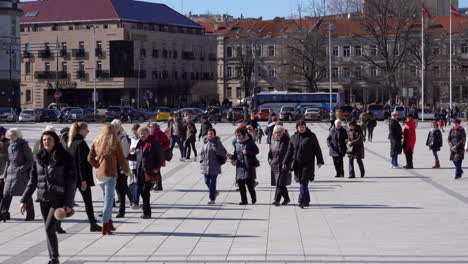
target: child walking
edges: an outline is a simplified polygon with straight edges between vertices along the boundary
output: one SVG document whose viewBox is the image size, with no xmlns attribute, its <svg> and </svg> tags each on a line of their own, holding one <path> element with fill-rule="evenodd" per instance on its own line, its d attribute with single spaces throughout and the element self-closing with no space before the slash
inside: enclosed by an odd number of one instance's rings
<svg viewBox="0 0 468 264">
<path fill-rule="evenodd" d="M 442 133 L 438 126 L 438 122 L 433 122 L 432 125 L 432 129 L 429 131 L 427 139 L 426 144 L 432 152 L 435 159 L 435 164 L 431 167 L 434 168 L 440 168 L 440 164 L 438 156 L 438 152 L 439 152 L 443 144 Z"/>
</svg>

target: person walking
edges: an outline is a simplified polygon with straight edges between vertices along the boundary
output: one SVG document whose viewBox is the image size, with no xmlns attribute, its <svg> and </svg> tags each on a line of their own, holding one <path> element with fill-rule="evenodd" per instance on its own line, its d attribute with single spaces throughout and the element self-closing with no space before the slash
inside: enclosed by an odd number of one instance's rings
<svg viewBox="0 0 468 264">
<path fill-rule="evenodd" d="M 303 209 L 309 206 L 310 202 L 310 195 L 308 185 L 310 181 L 314 181 L 315 177 L 315 165 L 316 161 L 319 169 L 324 163 L 322 152 L 319 143 L 315 134 L 307 128 L 305 121 L 301 120 L 296 123 L 296 132 L 291 138 L 286 156 L 283 162 L 283 169 L 291 167 L 294 172 L 295 178 L 300 184 L 300 191 L 298 201 L 298 206 Z"/>
<path fill-rule="evenodd" d="M 368 132 L 367 136 L 368 142 L 372 142 L 373 138 L 373 134 L 374 130 L 377 125 L 377 121 L 373 113 L 374 112 L 369 112 L 368 117 L 367 128 Z"/>
<path fill-rule="evenodd" d="M 360 127 L 362 131 L 363 140 L 364 142 L 366 141 L 367 133 L 369 118 L 369 112 L 364 110 L 360 115 L 359 118 Z"/>
<path fill-rule="evenodd" d="M 160 171 L 164 160 L 164 155 L 158 140 L 152 139 L 150 136 L 150 130 L 146 127 L 140 127 L 138 131 L 140 138 L 135 149 L 131 149 L 131 153 L 128 159 L 136 161 L 136 181 L 139 186 L 137 187 L 140 191 L 143 203 L 142 207 L 143 213 L 139 218 L 146 219 L 151 219 L 151 207 L 150 202 L 151 190 L 156 181 L 161 180 L 161 175 Z"/>
<path fill-rule="evenodd" d="M 412 115 L 411 114 L 409 114 L 406 120 L 406 124 L 403 130 L 403 146 L 406 159 L 406 166 L 403 167 L 406 169 L 413 169 L 413 158 L 414 150 L 416 142 L 416 124 L 414 120 Z"/>
<path fill-rule="evenodd" d="M 328 137 L 327 138 L 327 142 L 329 149 L 329 153 L 333 160 L 334 165 L 336 172 L 335 178 L 340 178 L 344 177 L 344 170 L 343 159 L 346 154 L 347 146 L 348 134 L 346 130 L 342 125 L 342 120 L 335 120 L 334 126 L 331 129 Z"/>
<path fill-rule="evenodd" d="M 207 136 L 204 140 L 204 144 L 200 154 L 201 158 L 200 163 L 201 163 L 200 170 L 204 176 L 205 180 L 205 184 L 207 185 L 209 192 L 209 200 L 208 204 L 214 204 L 218 193 L 216 185 L 217 185 L 217 179 L 218 175 L 222 173 L 221 169 L 222 165 L 226 162 L 226 156 L 227 152 L 221 141 L 219 137 L 216 136 L 216 130 L 211 127 L 208 131 Z"/>
<path fill-rule="evenodd" d="M 184 148 L 183 142 L 184 140 L 184 125 L 182 121 L 180 119 L 178 113 L 173 113 L 172 118 L 169 122 L 168 127 L 170 137 L 171 135 L 171 140 L 170 151 L 172 152 L 175 145 L 177 143 L 180 153 L 180 157 L 181 155 L 180 161 L 185 161 Z"/>
<path fill-rule="evenodd" d="M 262 138 L 264 134 L 262 127 L 259 125 L 256 130 L 257 140 L 258 144 L 261 144 L 262 142 Z"/>
<path fill-rule="evenodd" d="M 265 129 L 265 134 L 267 138 L 266 140 L 268 145 L 270 145 L 272 140 L 271 141 L 273 132 L 275 126 L 278 122 L 278 120 L 277 116 L 273 116 L 271 122 L 270 121 Z"/>
<path fill-rule="evenodd" d="M 14 196 L 19 196 L 23 195 L 28 183 L 30 175 L 29 174 L 34 161 L 32 152 L 27 141 L 23 139 L 23 134 L 18 128 L 12 128 L 7 131 L 6 135 L 10 140 L 10 144 L 8 147 L 8 163 L 5 169 L 4 178 L 5 183 L 3 193 L 3 198 L 0 205 L 0 221 L 5 221 L 10 219 L 9 209 Z M 27 213 L 25 221 L 33 221 L 35 217 L 34 207 L 32 198 L 29 198 L 24 201 L 27 205 Z"/>
<path fill-rule="evenodd" d="M 132 209 L 139 209 L 139 202 L 140 192 L 138 188 L 138 184 L 136 182 L 136 161 L 129 161 L 129 166 L 132 172 L 131 181 L 130 189 L 133 195 L 133 203 L 131 206 Z M 139 127 L 140 129 L 140 124 L 134 124 L 132 127 L 132 133 L 131 140 L 130 149 L 135 149 L 140 139 L 138 131 Z M 136 154 L 134 153 L 128 153 L 131 154 Z M 133 191 L 132 189 L 133 186 Z"/>
<path fill-rule="evenodd" d="M 268 160 L 271 170 L 271 174 L 275 184 L 276 188 L 273 205 L 280 206 L 281 198 L 283 198 L 281 205 L 286 205 L 290 203 L 290 199 L 288 191 L 287 186 L 291 184 L 291 180 L 292 176 L 288 167 L 284 168 L 282 167 L 283 161 L 286 155 L 289 146 L 290 138 L 283 126 L 278 125 L 274 128 L 271 146 L 268 155 Z"/>
<path fill-rule="evenodd" d="M 398 121 L 398 113 L 396 112 L 392 112 L 391 114 L 391 118 L 389 122 L 389 134 L 388 138 L 390 141 L 390 155 L 392 159 L 392 163 L 391 168 L 393 169 L 397 169 L 399 168 L 398 161 L 398 155 L 400 155 L 402 151 L 402 129 L 400 124 Z"/>
<path fill-rule="evenodd" d="M 195 146 L 197 129 L 191 117 L 189 116 L 186 120 L 187 122 L 184 130 L 185 130 L 186 133 L 185 138 L 185 144 L 184 142 L 185 150 L 184 149 L 185 156 L 185 160 L 190 160 L 191 156 L 191 149 L 193 150 L 194 156 L 194 161 L 198 160 L 197 159 L 197 151 Z"/>
<path fill-rule="evenodd" d="M 246 128 L 243 127 L 236 129 L 235 134 L 237 140 L 235 144 L 234 153 L 232 154 L 227 154 L 228 158 L 235 161 L 236 165 L 236 180 L 239 187 L 241 197 L 241 201 L 238 205 L 247 205 L 248 203 L 247 199 L 246 186 L 249 191 L 253 205 L 257 202 L 256 195 L 255 187 L 256 173 L 256 168 L 260 165 L 258 160 L 255 156 L 259 153 L 259 149 L 249 135 Z"/>
<path fill-rule="evenodd" d="M 130 191 L 128 184 L 128 177 L 120 167 L 119 169 L 119 173 L 116 184 L 116 191 L 118 196 L 119 202 L 119 211 L 115 218 L 124 218 L 126 209 L 126 197 L 128 197 L 130 205 L 132 204 L 133 197 Z M 120 120 L 116 119 L 111 122 L 115 130 L 116 135 L 120 143 L 121 148 L 124 155 L 124 159 L 127 160 L 129 153 L 130 148 L 131 140 L 123 128 Z"/>
<path fill-rule="evenodd" d="M 149 127 L 150 131 L 150 140 L 154 142 L 154 140 L 158 142 L 164 155 L 161 163 L 161 167 L 165 167 L 166 165 L 166 161 L 170 161 L 170 159 L 167 155 L 172 156 L 172 151 L 169 149 L 170 145 L 170 140 L 167 135 L 163 132 L 162 132 L 158 123 L 156 122 L 151 122 Z M 163 191 L 162 178 L 162 177 L 154 183 L 154 187 L 151 189 L 154 191 Z"/>
<path fill-rule="evenodd" d="M 5 137 L 7 130 L 2 126 L 0 126 L 0 205 L 3 197 L 3 192 L 5 183 L 5 179 L 4 176 L 9 159 L 8 158 L 8 154 L 9 140 Z"/>
<path fill-rule="evenodd" d="M 76 186 L 80 193 L 85 204 L 86 212 L 90 226 L 90 232 L 101 232 L 102 228 L 97 223 L 94 213 L 92 194 L 91 187 L 95 186 L 93 176 L 92 167 L 87 160 L 90 151 L 85 139 L 89 133 L 88 126 L 85 122 L 80 122 L 78 123 L 73 123 L 70 128 L 69 135 L 68 150 L 74 163 L 74 166 L 76 174 Z"/>
<path fill-rule="evenodd" d="M 203 137 L 203 139 L 207 136 L 209 128 L 213 128 L 213 127 L 210 121 L 209 121 L 207 116 L 203 115 L 200 120 L 201 122 L 200 131 L 198 137 L 199 142 Z"/>
<path fill-rule="evenodd" d="M 450 159 L 454 164 L 456 169 L 455 174 L 455 179 L 461 178 L 464 172 L 462 168 L 462 163 L 464 158 L 464 154 L 466 147 L 465 148 L 466 140 L 466 134 L 464 129 L 461 125 L 461 120 L 457 119 L 453 121 L 453 126 L 449 133 L 448 138 L 450 150 Z"/>
<path fill-rule="evenodd" d="M 21 214 L 29 210 L 34 205 L 30 203 L 33 193 L 37 190 L 37 202 L 39 202 L 40 208 L 44 223 L 47 240 L 47 245 L 49 256 L 49 264 L 59 264 L 59 252 L 58 241 L 56 232 L 57 220 L 55 216 L 56 209 L 63 208 L 67 214 L 71 214 L 73 206 L 76 187 L 76 178 L 74 162 L 71 156 L 63 147 L 57 134 L 51 131 L 46 131 L 42 133 L 40 150 L 36 155 L 32 166 L 31 175 L 26 188 L 22 195 L 20 207 Z"/>
<path fill-rule="evenodd" d="M 113 125 L 107 124 L 102 128 L 100 133 L 94 141 L 87 159 L 90 164 L 96 169 L 96 178 L 103 192 L 103 198 L 104 202 L 102 216 L 102 235 L 111 235 L 115 228 L 112 222 L 112 209 L 117 179 L 119 176 L 119 168 L 123 169 L 124 174 L 130 175 L 130 171 L 127 160 L 125 158 L 117 134 L 116 128 Z"/>
<path fill-rule="evenodd" d="M 443 140 L 442 133 L 440 130 L 436 121 L 435 121 L 433 122 L 432 123 L 432 128 L 429 132 L 427 137 L 426 144 L 432 152 L 435 159 L 435 162 L 432 168 L 440 168 L 440 163 L 439 159 L 438 154 L 443 144 Z"/>
<path fill-rule="evenodd" d="M 349 160 L 349 178 L 355 178 L 354 161 L 356 158 L 361 174 L 362 179 L 365 175 L 365 170 L 364 165 L 362 160 L 364 159 L 365 155 L 364 141 L 363 130 L 355 121 L 351 121 L 349 124 L 348 138 L 347 143 L 348 148 L 347 149 L 347 153 Z"/>
</svg>

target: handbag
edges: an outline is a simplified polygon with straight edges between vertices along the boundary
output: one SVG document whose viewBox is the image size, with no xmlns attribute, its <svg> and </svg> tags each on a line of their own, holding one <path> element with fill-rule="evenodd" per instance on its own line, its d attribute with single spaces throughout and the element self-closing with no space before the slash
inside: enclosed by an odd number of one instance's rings
<svg viewBox="0 0 468 264">
<path fill-rule="evenodd" d="M 348 146 L 347 149 L 346 154 L 353 154 L 354 148 L 354 146 Z"/>
<path fill-rule="evenodd" d="M 219 165 L 224 165 L 227 161 L 227 157 L 223 155 L 224 156 L 218 155 L 216 155 L 216 159 Z"/>
<path fill-rule="evenodd" d="M 173 156 L 173 152 L 169 149 L 168 150 L 164 152 L 164 157 L 166 161 L 170 162 L 172 160 Z"/>
<path fill-rule="evenodd" d="M 161 176 L 160 172 L 154 172 L 154 170 L 145 170 L 144 174 L 146 183 L 147 182 L 151 182 L 153 183 L 161 180 Z"/>
</svg>

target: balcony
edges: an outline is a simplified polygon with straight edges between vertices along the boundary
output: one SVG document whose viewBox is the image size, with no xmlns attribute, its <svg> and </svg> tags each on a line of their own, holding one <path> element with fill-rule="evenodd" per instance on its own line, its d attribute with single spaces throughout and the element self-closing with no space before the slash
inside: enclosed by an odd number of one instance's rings
<svg viewBox="0 0 468 264">
<path fill-rule="evenodd" d="M 96 73 L 96 78 L 103 79 L 110 79 L 111 77 L 110 78 L 110 73 L 109 71 L 101 70 L 97 70 Z"/>
<path fill-rule="evenodd" d="M 77 79 L 86 79 L 86 75 L 87 75 L 85 71 L 84 70 L 81 70 L 77 71 Z"/>
<path fill-rule="evenodd" d="M 95 56 L 98 57 L 103 57 L 104 55 L 104 53 L 102 49 L 100 48 L 96 48 L 95 51 Z"/>
<path fill-rule="evenodd" d="M 72 50 L 72 56 L 76 58 L 84 58 L 86 57 L 86 53 L 84 49 L 76 49 Z"/>
<path fill-rule="evenodd" d="M 24 58 L 29 58 L 33 57 L 31 52 L 25 51 L 23 51 L 22 56 Z"/>
<path fill-rule="evenodd" d="M 42 58 L 50 58 L 52 57 L 52 53 L 51 53 L 50 49 L 46 49 L 44 50 L 40 50 L 39 53 L 39 57 Z"/>
</svg>

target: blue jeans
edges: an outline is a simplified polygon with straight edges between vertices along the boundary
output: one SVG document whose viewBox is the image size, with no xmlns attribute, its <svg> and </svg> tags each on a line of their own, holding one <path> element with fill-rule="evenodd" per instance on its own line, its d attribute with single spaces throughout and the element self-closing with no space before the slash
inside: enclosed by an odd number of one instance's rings
<svg viewBox="0 0 468 264">
<path fill-rule="evenodd" d="M 397 167 L 398 165 L 398 155 L 393 155 L 391 156 L 392 158 L 392 166 L 393 166 Z"/>
<path fill-rule="evenodd" d="M 454 164 L 456 169 L 456 175 L 457 177 L 462 175 L 463 174 L 462 165 L 462 160 L 457 160 L 459 161 L 453 161 Z"/>
<path fill-rule="evenodd" d="M 309 180 L 302 180 L 300 183 L 300 191 L 298 201 L 300 203 L 309 204 L 310 202 L 310 195 L 308 186 L 309 182 Z"/>
<path fill-rule="evenodd" d="M 139 205 L 139 200 L 140 194 L 139 190 L 138 185 L 136 182 L 134 185 L 133 183 L 133 189 L 134 187 L 133 194 L 133 204 L 138 205 Z M 136 177 L 136 171 L 138 170 L 134 169 L 133 170 L 132 169 L 133 173 L 133 174 L 136 179 L 137 175 Z"/>
<path fill-rule="evenodd" d="M 205 175 L 205 183 L 207 186 L 209 190 L 209 197 L 210 201 L 214 201 L 216 200 L 216 196 L 217 190 L 216 191 L 217 177 L 218 175 L 214 174 L 216 175 Z"/>
<path fill-rule="evenodd" d="M 114 192 L 116 186 L 117 178 L 111 177 L 113 178 L 108 178 L 104 183 L 100 184 L 100 186 L 103 192 L 103 203 L 104 201 L 102 216 L 102 223 L 108 223 L 111 218 L 112 214 L 112 210 L 115 192 L 115 190 Z"/>
<path fill-rule="evenodd" d="M 171 151 L 172 151 L 176 143 L 177 143 L 179 149 L 181 154 L 181 158 L 184 158 L 184 146 L 182 141 L 180 137 L 173 135 L 171 137 L 171 145 L 170 147 Z"/>
</svg>

